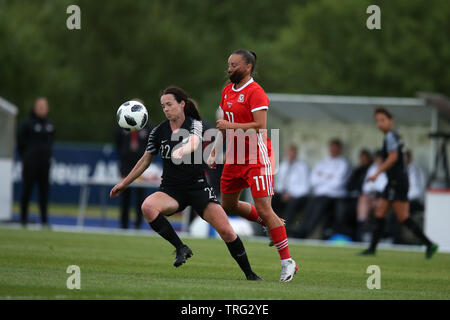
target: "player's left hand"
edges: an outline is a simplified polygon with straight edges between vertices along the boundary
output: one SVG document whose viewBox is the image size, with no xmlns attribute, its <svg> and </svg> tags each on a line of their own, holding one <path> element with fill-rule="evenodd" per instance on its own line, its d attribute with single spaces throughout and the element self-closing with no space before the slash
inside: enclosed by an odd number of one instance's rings
<svg viewBox="0 0 450 320">
<path fill-rule="evenodd" d="M 378 175 L 379 174 L 375 174 L 367 178 L 367 181 L 375 181 L 377 179 Z"/>
<path fill-rule="evenodd" d="M 230 126 L 230 122 L 226 120 L 218 120 L 217 119 L 216 124 L 217 129 L 222 130 L 230 129 L 231 128 Z"/>
<path fill-rule="evenodd" d="M 207 160 L 207 163 L 208 167 L 212 169 L 216 169 L 217 166 L 216 161 L 216 157 L 211 155 L 210 155 Z"/>
<path fill-rule="evenodd" d="M 123 185 L 122 182 L 117 184 L 111 189 L 110 194 L 110 198 L 113 198 L 119 196 L 126 188 L 127 187 Z"/>
</svg>

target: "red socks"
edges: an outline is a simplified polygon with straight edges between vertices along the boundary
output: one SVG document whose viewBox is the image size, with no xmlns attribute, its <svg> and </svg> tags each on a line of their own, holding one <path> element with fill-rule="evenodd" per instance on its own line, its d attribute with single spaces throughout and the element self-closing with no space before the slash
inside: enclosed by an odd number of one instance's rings
<svg viewBox="0 0 450 320">
<path fill-rule="evenodd" d="M 288 245 L 288 241 L 285 227 L 283 224 L 282 226 L 276 227 L 270 230 L 269 231 L 270 236 L 280 255 L 280 259 L 282 260 L 290 258 L 289 250 Z M 247 220 L 259 223 L 260 225 L 265 226 L 264 222 L 258 214 L 256 210 L 255 206 L 251 205 L 251 213 L 247 216 Z"/>
<path fill-rule="evenodd" d="M 251 205 L 251 212 L 247 217 L 246 219 L 251 221 L 256 222 L 261 225 L 264 226 L 265 226 L 265 224 L 261 218 L 259 216 L 256 210 L 255 206 Z"/>
<path fill-rule="evenodd" d="M 288 243 L 285 226 L 283 225 L 269 230 L 270 235 L 274 244 L 279 252 L 280 258 L 282 260 L 290 258 Z"/>
</svg>

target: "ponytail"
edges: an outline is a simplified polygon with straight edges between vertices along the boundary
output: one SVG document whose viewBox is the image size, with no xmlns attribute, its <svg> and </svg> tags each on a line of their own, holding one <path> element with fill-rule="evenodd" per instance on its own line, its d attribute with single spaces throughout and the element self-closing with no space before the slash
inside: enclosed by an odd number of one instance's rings
<svg viewBox="0 0 450 320">
<path fill-rule="evenodd" d="M 186 117 L 190 117 L 195 119 L 197 120 L 201 120 L 201 118 L 197 105 L 194 100 L 188 97 L 187 93 L 182 89 L 176 86 L 170 86 L 160 91 L 160 97 L 167 94 L 172 94 L 177 102 L 180 103 L 183 101 L 185 102 L 184 113 Z"/>
<path fill-rule="evenodd" d="M 185 103 L 184 112 L 186 117 L 190 117 L 192 118 L 200 121 L 201 119 L 201 117 L 197 106 L 195 102 L 195 101 L 190 98 L 189 97 Z"/>
</svg>

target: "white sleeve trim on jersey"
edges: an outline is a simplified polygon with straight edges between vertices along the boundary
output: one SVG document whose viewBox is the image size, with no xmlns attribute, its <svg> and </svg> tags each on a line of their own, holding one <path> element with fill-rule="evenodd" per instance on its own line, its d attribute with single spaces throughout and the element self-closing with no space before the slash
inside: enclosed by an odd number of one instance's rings
<svg viewBox="0 0 450 320">
<path fill-rule="evenodd" d="M 153 128 L 153 129 L 149 135 L 146 151 L 151 153 L 152 154 L 157 153 L 158 151 L 153 142 L 155 138 L 155 134 L 157 129 L 159 128 L 161 124 Z"/>
<path fill-rule="evenodd" d="M 397 150 L 398 146 L 398 141 L 392 131 L 389 131 L 386 135 L 386 147 L 388 152 L 394 151 Z"/>
<path fill-rule="evenodd" d="M 197 120 L 193 119 L 191 131 L 191 135 L 192 134 L 199 136 L 201 138 L 202 138 L 203 126 L 202 122 Z"/>
<path fill-rule="evenodd" d="M 268 106 L 260 106 L 262 107 L 258 107 L 251 110 L 251 112 L 253 112 L 261 110 L 268 109 Z"/>
</svg>

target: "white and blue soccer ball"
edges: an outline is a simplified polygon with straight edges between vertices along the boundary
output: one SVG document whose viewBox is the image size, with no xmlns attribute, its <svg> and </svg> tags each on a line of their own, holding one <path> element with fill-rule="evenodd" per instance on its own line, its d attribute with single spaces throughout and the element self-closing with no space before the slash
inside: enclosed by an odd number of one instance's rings
<svg viewBox="0 0 450 320">
<path fill-rule="evenodd" d="M 117 115 L 117 119 L 118 125 L 122 128 L 126 130 L 133 131 L 137 131 L 143 129 L 147 123 L 148 119 L 148 113 L 146 108 L 143 104 L 135 100 L 131 100 L 124 103 L 118 108 Z"/>
</svg>

